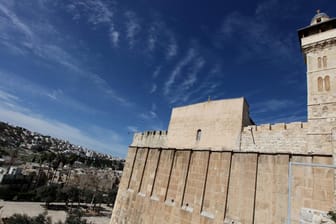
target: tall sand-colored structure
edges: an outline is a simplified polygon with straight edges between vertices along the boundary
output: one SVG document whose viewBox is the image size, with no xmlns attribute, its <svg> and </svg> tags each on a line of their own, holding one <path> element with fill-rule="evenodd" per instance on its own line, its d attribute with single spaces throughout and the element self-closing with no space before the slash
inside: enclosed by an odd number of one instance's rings
<svg viewBox="0 0 336 224">
<path fill-rule="evenodd" d="M 155 224 L 159 223 L 170 224 L 239 224 L 272 224 L 287 223 L 290 210 L 290 223 L 317 223 L 313 216 L 319 211 L 329 211 L 334 207 L 335 177 L 333 168 L 292 166 L 292 179 L 289 179 L 289 162 L 313 163 L 327 165 L 335 165 L 336 134 L 336 19 L 319 12 L 312 20 L 310 25 L 298 31 L 302 50 L 307 68 L 307 96 L 308 118 L 307 122 L 302 122 L 255 125 L 249 115 L 249 106 L 244 98 L 209 101 L 172 109 L 168 131 L 152 131 L 135 134 L 133 141 L 129 148 L 125 167 L 112 217 L 111 224 Z M 290 181 L 292 188 L 287 187 Z M 289 190 L 291 197 L 288 201 Z"/>
</svg>

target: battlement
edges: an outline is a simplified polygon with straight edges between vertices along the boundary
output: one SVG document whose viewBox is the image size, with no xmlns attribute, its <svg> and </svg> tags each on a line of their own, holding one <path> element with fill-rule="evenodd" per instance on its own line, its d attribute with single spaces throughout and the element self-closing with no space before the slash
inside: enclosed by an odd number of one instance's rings
<svg viewBox="0 0 336 224">
<path fill-rule="evenodd" d="M 134 134 L 133 139 L 131 146 L 142 147 L 161 148 L 165 146 L 166 145 L 167 131 L 163 130 L 156 130 L 152 131 L 148 131 L 136 133 Z"/>
<path fill-rule="evenodd" d="M 292 152 L 305 154 L 308 153 L 307 148 L 307 144 L 308 122 L 293 122 L 291 123 L 282 123 L 272 124 L 252 125 L 248 126 L 243 129 L 241 137 L 241 144 L 240 151 L 249 151 L 269 153 L 285 153 Z M 317 153 L 327 153 L 322 150 Z"/>
<path fill-rule="evenodd" d="M 243 128 L 243 132 L 257 131 L 259 132 L 264 131 L 270 131 L 275 130 L 273 131 L 284 130 L 296 130 L 303 129 L 307 128 L 307 122 L 293 122 L 289 123 L 282 123 L 270 124 L 254 125 L 250 125 Z"/>
</svg>

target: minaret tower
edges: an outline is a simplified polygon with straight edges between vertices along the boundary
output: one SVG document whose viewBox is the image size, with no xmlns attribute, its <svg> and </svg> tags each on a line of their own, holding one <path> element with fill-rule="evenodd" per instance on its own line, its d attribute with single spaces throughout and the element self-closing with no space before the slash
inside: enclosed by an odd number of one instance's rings
<svg viewBox="0 0 336 224">
<path fill-rule="evenodd" d="M 336 18 L 330 18 L 327 14 L 322 13 L 318 10 L 316 15 L 313 18 L 310 25 L 299 30 L 298 33 L 300 39 L 302 51 L 304 55 L 305 62 L 307 66 L 307 80 L 308 124 L 308 152 L 317 153 L 332 153 L 331 135 L 332 129 L 336 127 Z"/>
</svg>

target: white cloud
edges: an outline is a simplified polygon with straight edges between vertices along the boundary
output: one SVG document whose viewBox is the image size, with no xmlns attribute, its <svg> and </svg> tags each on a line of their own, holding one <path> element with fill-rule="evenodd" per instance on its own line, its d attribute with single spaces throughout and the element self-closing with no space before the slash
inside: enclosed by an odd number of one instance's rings
<svg viewBox="0 0 336 224">
<path fill-rule="evenodd" d="M 61 94 L 62 95 L 63 95 L 63 91 L 60 89 L 55 90 L 51 91 L 53 92 L 47 93 L 47 96 L 51 98 L 53 100 L 57 100 Z"/>
<path fill-rule="evenodd" d="M 75 1 L 71 1 L 71 3 L 66 3 L 67 5 L 65 7 L 67 11 L 73 14 L 73 19 L 78 19 L 82 17 L 88 18 L 87 19 L 90 24 L 91 24 L 95 25 L 104 23 L 104 24 L 108 23 L 111 24 L 113 19 L 114 13 L 113 11 L 115 3 L 114 1 L 107 1 L 109 2 L 98 0 L 79 0 Z"/>
<path fill-rule="evenodd" d="M 178 47 L 177 42 L 175 38 L 172 34 L 170 34 L 170 38 L 168 48 L 167 46 L 167 51 L 166 55 L 167 59 L 171 59 L 173 57 L 177 55 L 178 51 Z"/>
<path fill-rule="evenodd" d="M 1 96 L 9 96 L 6 101 L 0 101 L 0 119 L 7 122 L 47 135 L 70 141 L 71 143 L 76 144 L 95 150 L 102 152 L 120 156 L 125 156 L 127 146 L 121 143 L 121 137 L 113 131 L 103 128 L 92 127 L 90 130 L 100 130 L 100 133 L 107 133 L 106 138 L 104 139 L 100 137 L 96 138 L 92 138 L 91 134 L 69 124 L 55 120 L 47 118 L 26 108 L 23 108 L 19 105 L 16 102 L 17 97 L 2 91 L 1 92 Z"/>
<path fill-rule="evenodd" d="M 146 113 L 142 113 L 138 116 L 141 118 L 145 120 L 151 120 L 157 118 L 157 116 L 156 112 L 152 111 L 150 111 Z"/>
<path fill-rule="evenodd" d="M 24 78 L 18 76 L 12 73 L 8 73 L 0 70 L 0 80 L 6 80 L 6 82 L 0 82 L 0 88 L 3 89 L 2 94 L 0 94 L 0 99 L 5 99 L 4 96 L 8 100 L 10 99 L 9 96 L 13 97 L 18 97 L 7 92 L 10 91 L 23 94 L 33 98 L 42 97 L 50 99 L 60 104 L 65 105 L 68 109 L 72 109 L 80 111 L 87 113 L 95 114 L 99 113 L 99 111 L 90 106 L 85 104 L 82 102 L 64 94 L 63 90 L 59 89 L 48 89 L 41 86 L 31 81 Z"/>
<path fill-rule="evenodd" d="M 0 12 L 4 15 L 10 20 L 14 27 L 15 27 L 25 35 L 28 39 L 32 40 L 34 35 L 32 30 L 24 23 L 10 10 L 4 5 L 0 3 Z"/>
<path fill-rule="evenodd" d="M 220 32 L 220 38 L 216 41 L 218 46 L 223 46 L 223 43 L 229 43 L 230 40 L 238 41 L 237 38 L 240 39 L 242 44 L 238 46 L 239 54 L 239 58 L 237 58 L 237 62 L 242 63 L 247 60 L 253 59 L 257 57 L 261 60 L 272 60 L 276 57 L 291 58 L 290 56 L 293 55 L 293 37 L 289 35 L 274 32 L 274 29 L 271 22 L 274 17 L 268 16 L 261 16 L 260 14 L 264 13 L 264 8 L 270 7 L 276 1 L 270 1 L 258 6 L 256 13 L 252 16 L 247 16 L 237 12 L 233 12 L 227 15 L 226 16 L 221 25 Z M 265 54 L 266 50 L 270 54 Z M 264 17 L 268 17 L 267 21 Z M 279 49 L 276 51 L 272 50 L 274 49 Z M 250 49 L 247 52 L 246 49 Z"/>
<path fill-rule="evenodd" d="M 168 96 L 171 90 L 171 87 L 174 83 L 178 75 L 179 76 L 180 74 L 182 69 L 189 64 L 196 55 L 195 49 L 191 48 L 188 51 L 187 55 L 181 60 L 178 63 L 173 70 L 168 79 L 165 83 L 164 88 L 164 94 Z"/>
<path fill-rule="evenodd" d="M 139 20 L 135 12 L 131 11 L 127 11 L 126 13 L 125 11 L 126 23 L 126 36 L 129 41 L 129 44 L 130 48 L 133 48 L 135 43 L 135 39 L 136 35 L 140 32 L 141 27 L 139 23 Z"/>
<path fill-rule="evenodd" d="M 160 66 L 156 67 L 156 69 L 154 71 L 152 76 L 153 78 L 154 79 L 158 77 L 161 71 L 161 66 Z"/>
<path fill-rule="evenodd" d="M 138 116 L 141 118 L 145 120 L 152 120 L 158 118 L 157 113 L 156 114 L 157 107 L 155 103 L 152 103 L 150 111 L 145 113 L 142 113 Z"/>
<path fill-rule="evenodd" d="M 106 25 L 110 27 L 108 33 L 109 38 L 113 46 L 114 47 L 118 47 L 119 42 L 121 33 L 117 30 L 114 22 L 114 18 L 116 9 L 116 1 L 107 1 L 109 2 L 98 0 L 79 0 L 72 3 L 66 6 L 67 11 L 73 14 L 73 19 L 77 20 L 82 17 L 87 18 L 89 24 L 92 24 L 93 26 L 102 25 Z"/>
<path fill-rule="evenodd" d="M 129 132 L 135 133 L 140 131 L 139 130 L 138 127 L 134 126 L 127 126 L 128 133 Z"/>
<path fill-rule="evenodd" d="M 39 63 L 44 62 L 49 62 L 63 66 L 72 71 L 72 75 L 78 78 L 92 81 L 93 85 L 117 103 L 126 106 L 132 105 L 127 100 L 115 92 L 115 91 L 103 78 L 96 74 L 91 73 L 76 56 L 68 51 L 54 40 L 64 40 L 64 37 L 47 20 L 28 23 L 28 21 L 21 20 L 15 13 L 13 9 L 10 9 L 0 3 L 0 15 L 3 14 L 10 20 L 13 26 L 0 26 L 1 33 L 7 33 L 14 29 L 23 35 L 23 39 L 19 39 L 2 40 L 0 37 L 0 43 L 1 43 L 14 52 L 22 54 L 28 50 L 40 58 Z M 81 2 L 73 7 L 84 6 L 88 9 L 92 10 L 91 12 L 89 21 L 93 23 L 104 23 L 111 22 L 113 14 L 107 6 L 103 2 L 90 0 Z M 113 44 L 117 45 L 119 40 L 119 33 L 113 29 L 111 39 Z M 52 39 L 47 35 L 53 35 Z M 108 24 L 112 27 L 113 27 L 113 24 Z"/>
<path fill-rule="evenodd" d="M 110 31 L 110 39 L 114 47 L 118 47 L 119 42 L 120 34 L 117 30 L 116 32 L 111 26 Z"/>
<path fill-rule="evenodd" d="M 184 90 L 188 90 L 190 87 L 194 85 L 197 80 L 197 75 L 204 66 L 205 65 L 205 61 L 204 59 L 200 57 L 195 60 L 193 67 L 192 67 L 190 72 L 186 80 L 182 83 L 182 87 Z"/>
<path fill-rule="evenodd" d="M 154 25 L 156 24 L 150 26 L 152 27 L 149 28 L 148 41 L 147 39 L 148 45 L 148 49 L 150 52 L 154 50 L 156 46 L 157 38 L 158 38 L 157 35 L 158 30 L 157 30 L 158 28 Z"/>
<path fill-rule="evenodd" d="M 151 90 L 150 91 L 151 94 L 156 92 L 157 88 L 157 85 L 154 83 L 152 86 Z"/>
<path fill-rule="evenodd" d="M 19 98 L 16 96 L 1 90 L 0 88 L 0 99 L 4 101 L 17 101 Z"/>
</svg>

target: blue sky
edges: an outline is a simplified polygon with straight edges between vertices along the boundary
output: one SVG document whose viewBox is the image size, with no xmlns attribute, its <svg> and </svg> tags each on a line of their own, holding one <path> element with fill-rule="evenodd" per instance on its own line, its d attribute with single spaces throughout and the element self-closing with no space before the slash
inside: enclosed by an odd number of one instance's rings
<svg viewBox="0 0 336 224">
<path fill-rule="evenodd" d="M 245 96 L 249 102 L 251 116 L 257 124 L 268 123 L 306 121 L 306 70 L 300 50 L 296 30 L 309 24 L 317 9 L 336 17 L 336 1 L 290 0 L 277 0 L 237 2 L 188 0 L 146 0 L 130 1 L 78 0 L 74 1 L 56 0 L 42 0 L 20 1 L 7 0 L 0 3 L 0 120 L 69 141 L 102 152 L 122 157 L 126 155 L 133 132 L 167 128 L 172 107 L 206 101 L 209 95 L 212 100 Z"/>
</svg>

